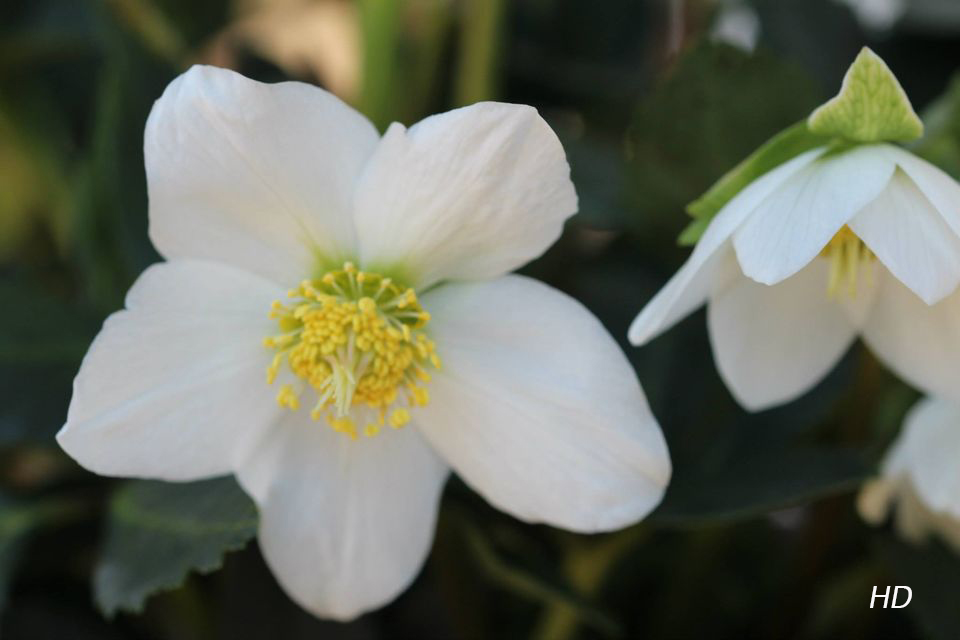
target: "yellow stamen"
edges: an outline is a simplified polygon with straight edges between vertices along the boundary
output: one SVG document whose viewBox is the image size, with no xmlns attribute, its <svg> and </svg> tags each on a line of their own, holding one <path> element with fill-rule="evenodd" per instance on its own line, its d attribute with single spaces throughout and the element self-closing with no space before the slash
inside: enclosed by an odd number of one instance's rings
<svg viewBox="0 0 960 640">
<path fill-rule="evenodd" d="M 392 411 L 389 421 L 393 428 L 398 429 L 402 427 L 410 421 L 410 412 L 403 408 L 397 408 Z"/>
<path fill-rule="evenodd" d="M 331 429 L 356 439 L 359 432 L 368 437 L 376 436 L 387 421 L 396 430 L 411 421 L 409 408 L 427 406 L 430 398 L 424 384 L 431 380 L 425 366 L 441 367 L 435 344 L 423 331 L 431 317 L 420 305 L 416 292 L 376 273 L 360 271 L 351 263 L 345 263 L 341 269 L 331 271 L 314 280 L 306 280 L 289 292 L 290 302 L 274 301 L 268 315 L 278 323 L 280 334 L 263 339 L 263 345 L 277 351 L 267 370 L 267 383 L 273 384 L 284 362 L 292 373 L 315 391 L 318 399 L 310 414 L 314 421 L 324 417 Z M 294 410 L 299 407 L 299 396 L 291 384 L 282 386 L 276 400 L 280 406 Z"/>
<path fill-rule="evenodd" d="M 848 226 L 843 226 L 822 250 L 820 255 L 830 261 L 830 268 L 827 287 L 828 295 L 832 298 L 839 294 L 843 285 L 847 284 L 847 293 L 852 298 L 856 298 L 858 274 L 862 265 L 869 265 L 875 258 L 874 254 Z M 871 283 L 871 270 L 867 269 L 868 287 Z"/>
</svg>

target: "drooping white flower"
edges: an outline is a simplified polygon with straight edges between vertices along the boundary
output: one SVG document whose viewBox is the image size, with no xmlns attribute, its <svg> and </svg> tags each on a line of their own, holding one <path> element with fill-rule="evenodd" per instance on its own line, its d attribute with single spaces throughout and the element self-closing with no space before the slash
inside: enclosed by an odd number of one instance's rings
<svg viewBox="0 0 960 640">
<path fill-rule="evenodd" d="M 866 483 L 858 497 L 857 506 L 861 515 L 867 522 L 876 525 L 885 521 L 891 511 L 895 511 L 894 522 L 897 532 L 907 540 L 916 543 L 925 541 L 931 535 L 937 536 L 960 553 L 960 468 L 957 464 L 957 453 L 960 449 L 960 407 L 951 402 L 935 398 L 926 398 L 912 409 L 905 420 L 902 432 L 887 453 L 882 463 L 880 476 Z"/>
<path fill-rule="evenodd" d="M 317 615 L 346 619 L 389 601 L 413 579 L 430 548 L 440 493 L 450 468 L 494 505 L 524 520 L 588 532 L 616 529 L 640 519 L 659 502 L 671 472 L 667 449 L 631 366 L 599 321 L 575 300 L 537 281 L 507 273 L 542 253 L 558 236 L 577 203 L 563 149 L 552 131 L 531 107 L 486 102 L 428 118 L 409 129 L 394 123 L 381 138 L 367 119 L 319 88 L 297 83 L 259 84 L 227 70 L 196 66 L 170 84 L 151 112 L 145 135 L 151 240 L 167 261 L 146 270 L 127 295 L 126 309 L 109 317 L 81 366 L 60 445 L 83 465 L 99 474 L 187 481 L 233 472 L 260 509 L 259 543 L 272 570 L 292 598 Z"/>
<path fill-rule="evenodd" d="M 932 393 L 960 397 L 960 294 L 955 293 L 960 279 L 960 185 L 941 170 L 901 148 L 888 143 L 858 142 L 856 138 L 818 145 L 769 170 L 740 190 L 711 220 L 688 261 L 639 314 L 628 335 L 634 345 L 644 344 L 707 302 L 711 344 L 720 373 L 738 402 L 756 411 L 794 399 L 814 386 L 835 364 L 858 334 L 889 367 L 908 381 Z M 847 77 L 840 95 L 810 116 L 821 129 L 847 131 L 868 140 L 879 136 L 876 130 L 923 130 L 898 83 L 880 59 L 867 50 Z M 878 91 L 871 87 L 858 96 L 850 93 L 875 77 L 882 77 L 890 104 L 868 102 Z M 895 112 L 902 109 L 894 123 L 877 126 L 874 120 Z"/>
</svg>

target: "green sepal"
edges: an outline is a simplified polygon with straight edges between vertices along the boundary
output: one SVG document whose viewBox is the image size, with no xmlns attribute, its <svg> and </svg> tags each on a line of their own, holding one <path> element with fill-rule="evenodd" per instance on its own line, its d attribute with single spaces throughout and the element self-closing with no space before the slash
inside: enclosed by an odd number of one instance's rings
<svg viewBox="0 0 960 640">
<path fill-rule="evenodd" d="M 776 135 L 721 178 L 702 196 L 687 206 L 687 212 L 695 218 L 678 237 L 678 243 L 683 246 L 695 245 L 716 213 L 749 184 L 777 166 L 813 148 L 829 145 L 848 149 L 851 143 L 860 144 L 883 142 L 909 142 L 922 137 L 924 127 L 897 79 L 883 60 L 868 48 L 864 47 L 845 75 L 840 93 L 814 111 L 807 120 L 796 124 Z"/>
<path fill-rule="evenodd" d="M 920 138 L 923 134 L 923 123 L 912 107 L 910 101 L 897 79 L 883 60 L 868 48 L 864 47 L 845 75 L 840 92 L 837 96 L 815 110 L 808 119 L 809 130 L 816 134 L 838 137 L 860 143 L 870 143 L 886 141 L 907 142 Z"/>
<path fill-rule="evenodd" d="M 805 120 L 801 121 L 782 131 L 765 143 L 723 176 L 705 193 L 686 207 L 687 211 L 694 219 L 679 236 L 678 243 L 683 246 L 692 246 L 697 242 L 715 215 L 747 185 L 778 166 L 809 150 L 829 144 L 835 139 L 831 136 L 818 135 L 810 131 Z"/>
</svg>

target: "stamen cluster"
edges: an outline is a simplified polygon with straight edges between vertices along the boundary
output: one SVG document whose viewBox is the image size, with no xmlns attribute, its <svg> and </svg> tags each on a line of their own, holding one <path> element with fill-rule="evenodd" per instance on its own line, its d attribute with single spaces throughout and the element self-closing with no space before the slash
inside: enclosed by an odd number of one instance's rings
<svg viewBox="0 0 960 640">
<path fill-rule="evenodd" d="M 840 293 L 842 287 L 846 283 L 848 295 L 852 298 L 856 297 L 858 274 L 862 265 L 871 263 L 875 258 L 874 254 L 866 245 L 848 226 L 844 226 L 834 236 L 821 252 L 821 256 L 830 260 L 830 271 L 828 281 L 828 295 L 833 298 Z M 866 275 L 870 276 L 872 272 L 868 271 Z"/>
<path fill-rule="evenodd" d="M 264 339 L 264 345 L 277 351 L 267 371 L 268 384 L 275 382 L 284 361 L 296 377 L 314 389 L 318 397 L 310 415 L 315 421 L 323 417 L 331 428 L 356 439 L 361 424 L 365 435 L 375 436 L 388 421 L 393 428 L 400 428 L 410 421 L 409 408 L 428 405 L 430 396 L 424 384 L 431 380 L 425 366 L 441 367 L 434 343 L 422 330 L 431 318 L 422 307 L 413 289 L 400 286 L 391 279 L 376 273 L 360 271 L 351 263 L 345 263 L 342 269 L 330 271 L 318 279 L 306 280 L 287 294 L 291 302 L 274 301 L 269 317 L 277 320 L 280 334 Z M 277 403 L 296 411 L 300 404 L 300 394 L 293 384 L 284 384 L 278 392 Z"/>
</svg>

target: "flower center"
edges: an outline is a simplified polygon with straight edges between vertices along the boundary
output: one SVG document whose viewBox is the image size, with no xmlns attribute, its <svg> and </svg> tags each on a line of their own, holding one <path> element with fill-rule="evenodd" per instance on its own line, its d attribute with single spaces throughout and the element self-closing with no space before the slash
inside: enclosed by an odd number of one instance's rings
<svg viewBox="0 0 960 640">
<path fill-rule="evenodd" d="M 875 258 L 874 254 L 848 226 L 843 226 L 822 250 L 820 255 L 830 260 L 830 269 L 827 288 L 829 297 L 836 297 L 846 284 L 848 294 L 853 299 L 856 295 L 858 274 L 862 265 L 869 265 Z M 868 281 L 872 272 L 868 270 Z"/>
<path fill-rule="evenodd" d="M 277 351 L 267 371 L 268 385 L 274 382 L 284 361 L 300 383 L 282 385 L 277 396 L 278 405 L 294 410 L 299 409 L 300 395 L 308 384 L 316 392 L 317 400 L 311 412 L 312 420 L 324 418 L 331 428 L 355 438 L 361 425 L 366 436 L 375 436 L 387 422 L 394 428 L 402 428 L 410 419 L 409 408 L 428 405 L 430 396 L 424 385 L 431 379 L 425 367 L 428 363 L 438 370 L 441 365 L 433 343 L 422 330 L 431 317 L 421 306 L 413 289 L 404 287 L 379 274 L 361 271 L 349 262 L 340 269 L 329 271 L 318 279 L 302 281 L 299 287 L 288 292 L 289 302 L 274 301 L 269 316 L 277 321 L 281 333 L 264 339 L 264 345 Z"/>
</svg>

